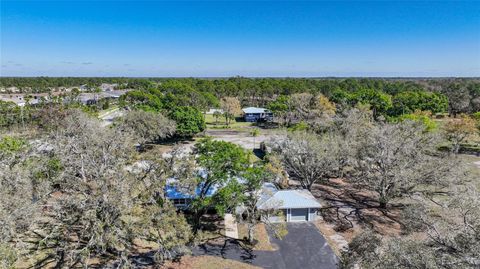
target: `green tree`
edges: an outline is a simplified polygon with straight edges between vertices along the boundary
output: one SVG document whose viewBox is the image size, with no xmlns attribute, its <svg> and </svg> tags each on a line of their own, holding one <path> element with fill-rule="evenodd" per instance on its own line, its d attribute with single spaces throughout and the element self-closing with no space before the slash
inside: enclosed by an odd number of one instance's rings
<svg viewBox="0 0 480 269">
<path fill-rule="evenodd" d="M 280 95 L 273 101 L 269 103 L 268 102 L 267 108 L 272 112 L 275 114 L 279 114 L 288 111 L 289 107 L 288 103 L 290 97 L 285 95 Z"/>
<path fill-rule="evenodd" d="M 120 97 L 120 105 L 125 106 L 131 106 L 134 108 L 143 110 L 148 111 L 159 111 L 163 108 L 163 104 L 161 98 L 156 95 L 143 90 L 134 90 L 136 91 L 131 91 Z"/>
<path fill-rule="evenodd" d="M 0 127 L 9 127 L 15 125 L 17 125 L 30 119 L 29 114 L 22 108 L 18 106 L 13 102 L 9 102 L 1 101 L 0 99 Z"/>
<path fill-rule="evenodd" d="M 330 97 L 330 100 L 337 104 L 342 105 L 353 105 L 355 101 L 354 99 L 354 95 L 350 92 L 347 91 L 340 88 L 336 88 L 332 93 Z"/>
<path fill-rule="evenodd" d="M 356 103 L 368 104 L 372 107 L 374 117 L 376 118 L 380 115 L 385 115 L 392 106 L 392 101 L 391 96 L 387 94 L 377 90 L 371 89 L 362 89 L 354 93 L 354 99 Z"/>
<path fill-rule="evenodd" d="M 393 96 L 392 101 L 392 107 L 389 113 L 391 115 L 397 115 L 408 114 L 412 113 L 417 110 L 424 111 L 429 111 L 432 113 L 445 113 L 448 109 L 448 100 L 446 96 L 442 94 L 438 93 L 434 93 L 421 91 L 405 91 Z"/>
<path fill-rule="evenodd" d="M 218 120 L 222 115 L 222 113 L 220 111 L 216 110 L 215 110 L 213 114 L 213 116 L 215 119 L 215 124 L 218 124 Z"/>
<path fill-rule="evenodd" d="M 203 116 L 201 112 L 197 109 L 193 107 L 185 106 L 176 107 L 171 110 L 169 114 L 169 117 L 176 122 L 176 134 L 181 137 L 191 137 L 198 133 L 202 132 L 206 127 L 205 121 Z"/>
<path fill-rule="evenodd" d="M 437 124 L 433 119 L 432 121 L 431 115 L 429 111 L 423 112 L 418 110 L 414 112 L 414 113 L 401 115 L 398 119 L 400 121 L 406 121 L 408 120 L 422 123 L 427 131 L 429 132 L 434 130 L 437 128 Z"/>
<path fill-rule="evenodd" d="M 195 145 L 194 152 L 198 166 L 205 171 L 205 177 L 198 176 L 197 183 L 199 187 L 199 191 L 197 196 L 192 203 L 192 209 L 194 213 L 194 231 L 196 232 L 200 227 L 200 220 L 208 208 L 214 207 L 222 213 L 228 208 L 233 208 L 237 202 L 240 202 L 241 188 L 236 180 L 249 165 L 248 155 L 240 146 L 224 141 L 215 141 L 210 138 L 206 138 L 201 140 Z M 214 187 L 218 191 L 212 196 L 208 195 Z"/>
<path fill-rule="evenodd" d="M 268 216 L 276 215 L 281 218 L 283 213 L 281 210 L 273 208 L 270 212 L 263 210 L 258 210 L 257 205 L 264 194 L 261 191 L 263 183 L 267 182 L 274 176 L 261 165 L 254 165 L 247 168 L 242 175 L 243 183 L 241 193 L 241 200 L 242 208 L 241 212 L 237 212 L 239 221 L 246 224 L 247 228 L 247 239 L 249 243 L 254 243 L 254 232 L 257 225 L 262 219 L 264 220 L 268 219 Z M 288 232 L 286 228 L 286 223 L 273 223 L 266 221 L 265 224 L 274 234 L 277 238 L 283 238 L 286 234 Z"/>
</svg>

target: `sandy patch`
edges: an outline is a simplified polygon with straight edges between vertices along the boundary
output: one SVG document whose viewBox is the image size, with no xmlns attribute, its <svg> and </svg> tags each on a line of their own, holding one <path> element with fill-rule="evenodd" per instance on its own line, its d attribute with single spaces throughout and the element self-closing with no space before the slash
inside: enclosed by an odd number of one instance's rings
<svg viewBox="0 0 480 269">
<path fill-rule="evenodd" d="M 249 264 L 236 261 L 213 256 L 199 256 L 195 257 L 191 256 L 185 256 L 178 262 L 172 262 L 170 261 L 164 264 L 161 268 L 168 269 L 257 269 L 261 268 Z"/>
</svg>

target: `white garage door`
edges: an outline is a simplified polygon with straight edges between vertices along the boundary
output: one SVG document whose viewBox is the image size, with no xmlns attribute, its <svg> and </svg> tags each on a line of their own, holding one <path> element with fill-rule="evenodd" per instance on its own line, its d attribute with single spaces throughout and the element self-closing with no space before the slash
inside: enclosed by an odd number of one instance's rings
<svg viewBox="0 0 480 269">
<path fill-rule="evenodd" d="M 291 216 L 290 220 L 293 221 L 308 221 L 308 208 L 300 208 L 298 209 L 291 209 Z"/>
</svg>

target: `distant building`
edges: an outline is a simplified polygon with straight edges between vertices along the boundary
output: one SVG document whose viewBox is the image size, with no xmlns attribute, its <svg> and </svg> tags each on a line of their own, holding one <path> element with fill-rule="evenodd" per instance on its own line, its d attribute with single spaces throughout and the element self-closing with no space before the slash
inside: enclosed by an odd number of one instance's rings
<svg viewBox="0 0 480 269">
<path fill-rule="evenodd" d="M 96 103 L 101 99 L 119 99 L 121 95 L 125 94 L 128 90 L 111 90 L 113 91 L 108 91 L 96 93 L 80 93 L 78 97 L 80 102 L 87 105 L 91 105 Z"/>
<path fill-rule="evenodd" d="M 212 115 L 216 113 L 217 112 L 221 114 L 223 114 L 223 110 L 221 109 L 210 108 L 209 111 L 206 112 L 206 114 L 212 114 Z"/>
<path fill-rule="evenodd" d="M 245 121 L 250 122 L 267 121 L 269 122 L 273 120 L 273 113 L 271 112 L 267 109 L 263 108 L 252 107 L 248 107 L 243 109 L 242 109 L 244 116 Z"/>
<path fill-rule="evenodd" d="M 40 93 L 42 94 L 0 94 L 0 101 L 8 102 L 12 102 L 21 107 L 25 106 L 28 102 L 29 105 L 35 105 L 39 104 L 43 101 L 47 101 L 48 99 L 48 94 L 44 93 Z"/>
</svg>

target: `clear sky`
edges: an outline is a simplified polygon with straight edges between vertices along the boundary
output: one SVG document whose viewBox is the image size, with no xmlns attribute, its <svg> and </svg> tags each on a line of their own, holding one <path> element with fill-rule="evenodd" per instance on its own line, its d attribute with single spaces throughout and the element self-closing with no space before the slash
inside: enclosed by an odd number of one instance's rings
<svg viewBox="0 0 480 269">
<path fill-rule="evenodd" d="M 263 1 L 239 2 L 225 1 L 221 2 L 99 1 L 30 1 L 26 2 L 1 0 L 1 63 L 0 76 L 189 76 L 208 77 L 241 75 L 246 76 L 480 76 L 480 1 L 429 2 L 344 2 L 267 2 Z"/>
</svg>

